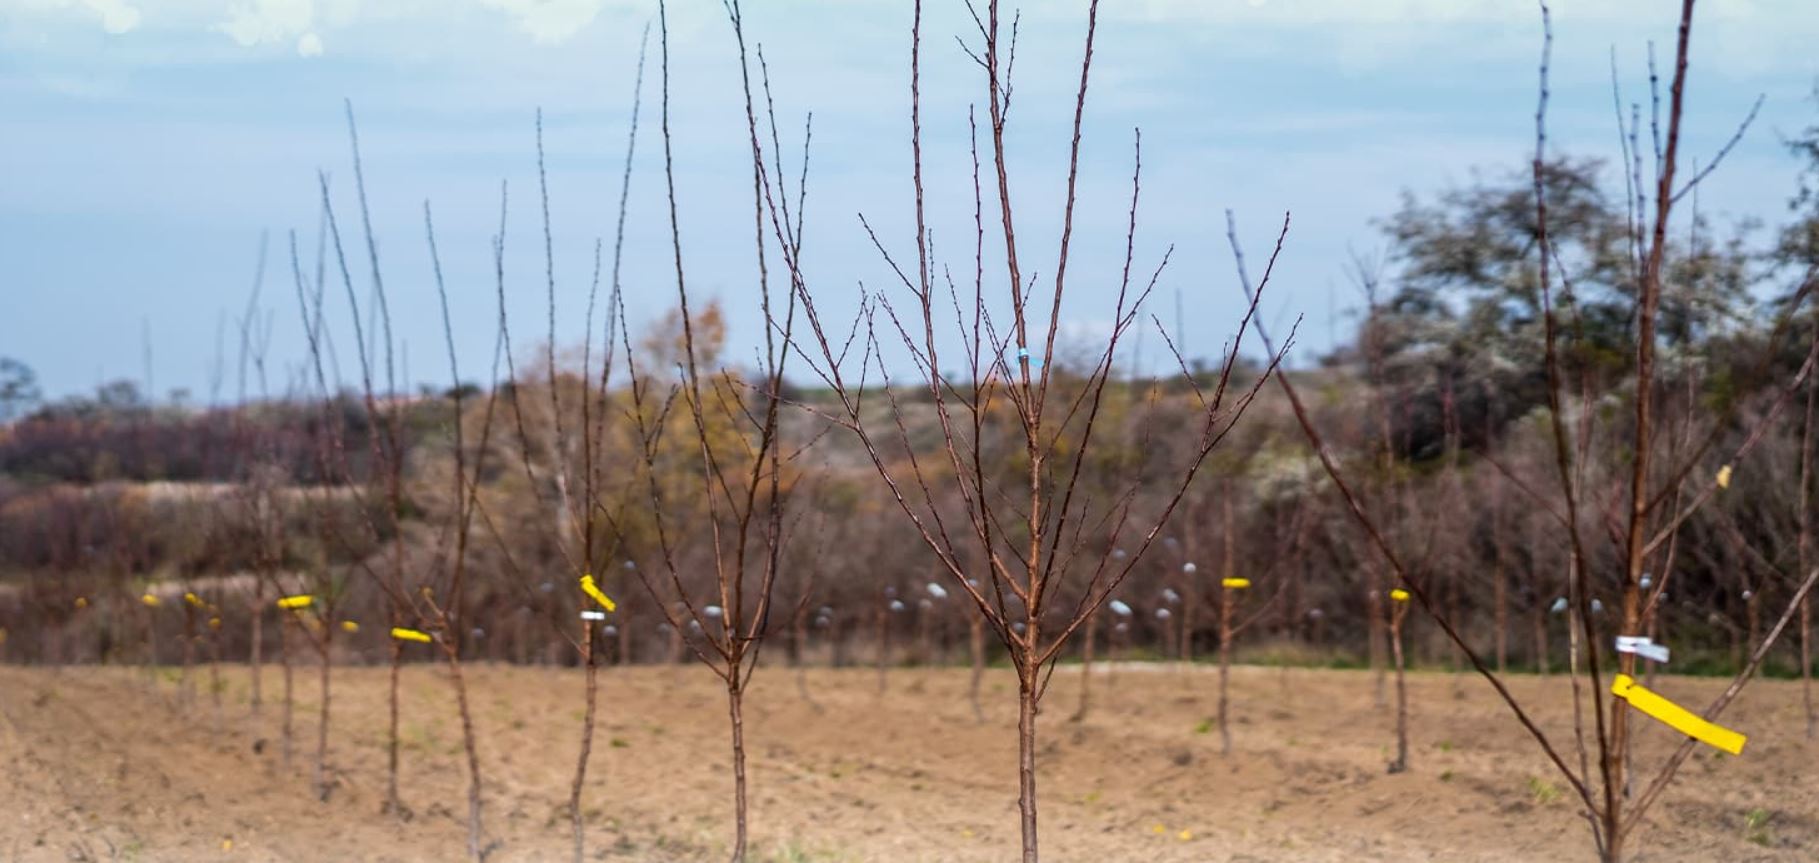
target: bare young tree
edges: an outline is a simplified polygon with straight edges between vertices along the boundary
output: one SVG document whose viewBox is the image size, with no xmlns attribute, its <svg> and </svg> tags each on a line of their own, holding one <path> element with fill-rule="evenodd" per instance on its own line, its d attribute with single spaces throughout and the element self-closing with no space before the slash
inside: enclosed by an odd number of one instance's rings
<svg viewBox="0 0 1819 863">
<path fill-rule="evenodd" d="M 861 223 L 912 303 L 905 314 L 884 294 L 866 295 L 851 328 L 841 333 L 823 314 L 809 288 L 782 196 L 766 171 L 759 177 L 767 211 L 808 329 L 808 337 L 788 340 L 837 400 L 837 408 L 816 414 L 855 435 L 893 499 L 958 590 L 963 592 L 1005 647 L 1018 678 L 1020 825 L 1024 861 L 1038 860 L 1036 721 L 1041 698 L 1067 643 L 1124 580 L 1168 522 L 1194 476 L 1251 402 L 1257 388 L 1227 393 L 1251 318 L 1248 310 L 1209 393 L 1182 365 L 1197 429 L 1195 439 L 1165 471 L 1167 487 L 1146 517 L 1147 531 L 1130 529 L 1139 487 L 1131 483 L 1108 498 L 1089 499 L 1082 477 L 1114 376 L 1112 363 L 1167 261 L 1166 253 L 1147 284 L 1132 280 L 1141 174 L 1141 137 L 1137 137 L 1124 265 L 1108 339 L 1094 349 L 1086 371 L 1075 381 L 1056 374 L 1056 341 L 1067 283 L 1081 139 L 1097 22 L 1098 2 L 1089 5 L 1060 235 L 1051 293 L 1035 298 L 1034 278 L 1025 275 L 1016 228 L 1005 137 L 1016 23 L 1003 35 L 998 1 L 992 0 L 974 15 L 981 43 L 974 56 L 984 74 L 997 208 L 1006 270 L 1000 288 L 1009 298 L 1004 307 L 986 299 L 986 225 L 977 143 L 974 148 L 974 254 L 970 300 L 947 276 L 952 318 L 944 311 L 924 203 L 921 82 L 922 14 L 917 2 L 911 27 L 910 104 L 915 226 L 913 265 L 906 271 L 862 217 Z M 911 444 L 898 377 L 880 355 L 887 342 L 901 348 L 932 405 L 942 436 L 936 463 L 925 463 Z M 964 372 L 949 374 L 939 351 L 951 336 L 963 347 Z M 1134 551 L 1120 560 L 1111 555 L 1128 532 L 1134 534 Z M 1009 309 L 1008 325 L 1001 330 L 992 308 Z M 772 328 L 788 338 L 789 322 L 779 315 Z M 993 456 L 1014 458 L 1014 470 L 1005 473 Z M 884 420 L 870 406 L 875 398 L 887 402 Z M 874 372 L 883 388 L 875 394 L 867 387 Z M 764 164 L 754 135 L 754 163 Z M 957 509 L 942 502 L 950 495 L 961 503 Z"/>
<path fill-rule="evenodd" d="M 1568 432 L 1562 382 L 1565 375 L 1556 342 L 1562 305 L 1553 291 L 1552 276 L 1568 277 L 1550 245 L 1545 181 L 1547 76 L 1552 37 L 1549 9 L 1541 3 L 1544 42 L 1533 168 L 1538 306 L 1542 313 L 1550 425 L 1560 493 L 1557 498 L 1524 489 L 1565 535 L 1568 558 L 1567 596 L 1576 641 L 1569 671 L 1576 709 L 1589 689 L 1596 763 L 1594 775 L 1582 720 L 1574 721 L 1579 767 L 1572 767 L 1496 674 L 1457 632 L 1427 571 L 1404 562 L 1355 493 L 1335 455 L 1324 442 L 1291 380 L 1280 372 L 1276 376 L 1311 447 L 1357 521 L 1407 594 L 1430 616 L 1493 688 L 1579 797 L 1601 861 L 1623 860 L 1628 839 L 1699 741 L 1694 732 L 1737 749 L 1740 736 L 1709 732 L 1710 725 L 1750 680 L 1819 579 L 1819 569 L 1805 573 L 1776 624 L 1762 638 L 1726 689 L 1697 716 L 1672 706 L 1634 681 L 1636 650 L 1620 651 L 1607 695 L 1602 663 L 1604 638 L 1614 636 L 1619 646 L 1646 634 L 1647 615 L 1661 599 L 1672 573 L 1651 580 L 1644 578 L 1681 525 L 1729 483 L 1733 467 L 1753 449 L 1793 395 L 1805 386 L 1819 357 L 1819 338 L 1814 339 L 1797 373 L 1773 389 L 1769 406 L 1748 426 L 1711 481 L 1687 490 L 1691 475 L 1733 427 L 1737 406 L 1724 410 L 1674 464 L 1655 466 L 1657 316 L 1663 295 L 1670 221 L 1676 202 L 1710 173 L 1721 155 L 1684 184 L 1675 184 L 1695 0 L 1682 0 L 1664 144 L 1659 147 L 1651 214 L 1632 219 L 1636 282 L 1633 391 L 1623 396 L 1634 407 L 1634 418 L 1621 442 L 1631 469 L 1619 497 L 1626 509 L 1612 532 L 1620 571 L 1600 581 L 1616 586 L 1619 616 L 1609 632 L 1598 632 L 1594 580 L 1601 573 L 1582 529 L 1582 466 L 1590 447 L 1591 411 L 1584 409 L 1578 434 Z M 1631 782 L 1640 775 L 1630 761 L 1632 706 L 1641 699 L 1659 715 L 1674 715 L 1688 735 L 1637 794 Z M 1813 286 L 1814 272 L 1809 270 L 1770 337 L 1778 346 L 1790 316 Z M 1244 283 L 1242 255 L 1238 254 L 1239 282 Z"/>
<path fill-rule="evenodd" d="M 612 388 L 617 346 L 622 340 L 630 350 L 620 283 L 633 161 L 636 148 L 646 50 L 641 42 L 621 183 L 609 289 L 606 299 L 598 378 L 594 376 L 593 322 L 600 281 L 601 248 L 596 242 L 593 281 L 589 288 L 579 375 L 571 378 L 560 371 L 556 355 L 557 313 L 554 255 L 541 111 L 537 121 L 537 157 L 545 255 L 549 330 L 545 358 L 549 441 L 533 443 L 524 395 L 534 384 L 518 377 L 510 340 L 504 271 L 505 205 L 502 192 L 500 232 L 495 239 L 499 332 L 511 386 L 510 403 L 517 435 L 519 459 L 539 511 L 553 508 L 556 518 L 534 520 L 548 535 L 583 597 L 577 605 L 578 624 L 564 613 L 567 603 L 551 603 L 531 590 L 536 581 L 509 552 L 510 544 L 481 499 L 471 500 L 505 556 L 510 578 L 534 605 L 543 605 L 552 630 L 576 651 L 584 670 L 584 711 L 567 807 L 575 862 L 584 859 L 586 830 L 582 803 L 597 723 L 600 657 L 607 613 L 619 611 L 620 603 L 606 594 L 597 578 L 622 548 L 624 511 L 636 498 L 628 492 L 615 497 L 607 487 L 610 418 L 616 414 Z M 551 464 L 541 472 L 536 465 L 535 451 L 548 451 Z M 580 391 L 566 403 L 562 393 L 576 389 Z"/>
<path fill-rule="evenodd" d="M 670 75 L 667 4 L 660 2 L 661 116 L 667 202 L 677 301 L 675 321 L 681 340 L 666 346 L 674 356 L 675 376 L 667 386 L 655 371 L 641 374 L 623 318 L 620 325 L 640 454 L 660 566 L 635 569 L 651 600 L 688 652 L 719 677 L 725 687 L 731 739 L 734 823 L 731 860 L 745 861 L 749 837 L 744 706 L 768 624 L 785 545 L 785 514 L 796 479 L 785 474 L 797 454 L 785 451 L 779 412 L 798 304 L 797 291 L 788 290 L 781 308 L 775 308 L 770 262 L 773 250 L 792 263 L 799 258 L 803 237 L 807 140 L 794 203 L 780 189 L 781 216 L 772 204 L 772 183 L 782 184 L 780 152 L 774 168 L 766 164 L 740 3 L 734 0 L 725 5 L 740 56 L 746 124 L 752 157 L 757 301 L 768 326 L 754 381 L 728 369 L 715 370 L 713 337 L 699 331 L 714 309 L 691 305 L 676 184 L 670 120 Z M 777 135 L 766 75 L 762 85 L 773 144 Z M 699 506 L 698 518 L 683 518 L 682 506 Z M 772 250 L 765 217 L 774 225 L 777 249 Z M 679 430 L 668 428 L 673 409 L 679 409 Z M 704 567 L 710 579 L 690 577 Z"/>
</svg>

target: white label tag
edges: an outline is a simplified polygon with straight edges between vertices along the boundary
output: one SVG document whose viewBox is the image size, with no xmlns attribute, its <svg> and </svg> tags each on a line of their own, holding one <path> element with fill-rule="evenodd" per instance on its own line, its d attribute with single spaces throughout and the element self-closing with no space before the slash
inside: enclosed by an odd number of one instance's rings
<svg viewBox="0 0 1819 863">
<path fill-rule="evenodd" d="M 1645 636 L 1617 636 L 1615 648 L 1618 652 L 1634 654 L 1658 663 L 1669 663 L 1670 650 L 1666 646 L 1654 644 L 1651 639 Z"/>
<path fill-rule="evenodd" d="M 580 617 L 585 620 L 596 621 L 602 621 L 607 618 L 604 612 L 593 610 L 585 610 L 580 612 Z"/>
</svg>

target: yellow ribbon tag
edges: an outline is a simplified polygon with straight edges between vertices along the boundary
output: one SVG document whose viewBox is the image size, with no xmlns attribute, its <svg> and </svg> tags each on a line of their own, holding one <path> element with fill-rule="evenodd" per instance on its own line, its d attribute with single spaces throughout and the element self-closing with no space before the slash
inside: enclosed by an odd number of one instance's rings
<svg viewBox="0 0 1819 863">
<path fill-rule="evenodd" d="M 616 603 L 600 590 L 591 574 L 582 575 L 579 583 L 581 590 L 603 607 L 608 612 L 616 611 Z"/>
<path fill-rule="evenodd" d="M 292 610 L 304 608 L 308 607 L 313 604 L 314 598 L 310 595 L 297 595 L 280 598 L 277 602 L 277 606 L 282 609 Z"/>
<path fill-rule="evenodd" d="M 1732 472 L 1732 466 L 1727 464 L 1720 468 L 1716 477 L 1716 483 L 1720 489 L 1727 489 L 1730 483 Z"/>
<path fill-rule="evenodd" d="M 1392 600 L 1396 602 L 1407 602 L 1411 597 L 1410 593 L 1403 589 L 1397 588 L 1391 590 L 1389 595 Z"/>
<path fill-rule="evenodd" d="M 345 620 L 341 622 L 340 626 L 342 630 L 348 633 L 357 633 L 359 630 L 359 626 L 356 621 L 349 620 Z"/>
<path fill-rule="evenodd" d="M 204 606 L 203 602 L 197 595 L 192 592 L 185 592 L 183 598 L 188 604 L 194 607 L 200 608 Z"/>
<path fill-rule="evenodd" d="M 390 632 L 391 637 L 396 640 L 428 643 L 433 640 L 429 634 L 417 630 L 401 627 L 393 627 Z"/>
<path fill-rule="evenodd" d="M 1249 578 L 1240 577 L 1222 578 L 1222 587 L 1229 589 L 1245 589 L 1251 586 Z"/>
<path fill-rule="evenodd" d="M 1687 736 L 1733 755 L 1740 755 L 1748 738 L 1743 734 L 1715 724 L 1695 714 L 1638 684 L 1629 675 L 1617 674 L 1613 680 L 1612 693 L 1626 699 L 1632 707 L 1666 724 Z"/>
<path fill-rule="evenodd" d="M 161 605 L 160 599 L 156 596 L 149 593 L 145 593 L 140 598 L 141 602 L 146 606 L 151 608 L 155 608 Z"/>
</svg>

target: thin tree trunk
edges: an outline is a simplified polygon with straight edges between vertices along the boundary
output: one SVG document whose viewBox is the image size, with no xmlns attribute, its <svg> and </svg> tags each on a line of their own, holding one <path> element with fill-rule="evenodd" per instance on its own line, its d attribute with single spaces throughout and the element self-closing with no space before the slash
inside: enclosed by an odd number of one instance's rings
<svg viewBox="0 0 1819 863">
<path fill-rule="evenodd" d="M 1500 555 L 1493 573 L 1494 583 L 1494 633 L 1497 671 L 1501 675 L 1507 672 L 1508 640 L 1508 625 L 1507 579 Z"/>
<path fill-rule="evenodd" d="M 1382 580 L 1376 566 L 1368 565 L 1367 606 L 1366 610 L 1370 621 L 1367 629 L 1369 662 L 1374 675 L 1373 705 L 1380 708 L 1386 705 L 1386 665 L 1384 654 L 1384 643 L 1387 637 L 1384 624 L 1385 614 L 1383 600 Z"/>
<path fill-rule="evenodd" d="M 1660 632 L 1660 625 L 1661 609 L 1657 608 L 1648 614 L 1648 635 L 1655 644 L 1665 644 L 1666 640 Z M 1659 664 L 1649 660 L 1645 665 L 1646 670 L 1645 685 L 1651 688 L 1655 686 L 1655 678 Z"/>
<path fill-rule="evenodd" d="M 220 675 L 221 655 L 220 622 L 219 618 L 212 618 L 209 622 L 211 657 L 209 672 L 214 731 L 218 737 L 221 733 L 224 721 L 224 713 L 222 695 L 223 688 Z"/>
<path fill-rule="evenodd" d="M 326 632 L 321 649 L 319 676 L 321 693 L 316 754 L 314 769 L 316 792 L 320 800 L 326 802 L 330 793 L 327 772 L 327 752 L 331 697 L 330 682 L 331 665 Z M 325 614 L 323 625 L 325 629 L 330 625 Z"/>
<path fill-rule="evenodd" d="M 445 653 L 456 692 L 469 778 L 467 798 L 468 806 L 468 860 L 478 863 L 484 858 L 482 842 L 483 833 L 481 787 L 482 780 L 478 756 L 476 735 L 462 668 L 456 647 L 446 646 Z"/>
<path fill-rule="evenodd" d="M 985 719 L 980 697 L 982 679 L 985 669 L 985 654 L 984 621 L 982 614 L 975 613 L 969 620 L 969 641 L 972 669 L 969 687 L 969 699 L 977 722 L 983 723 Z"/>
<path fill-rule="evenodd" d="M 1082 677 L 1079 706 L 1069 721 L 1078 722 L 1083 721 L 1087 716 L 1090 706 L 1092 671 L 1096 637 L 1096 615 L 1090 615 L 1082 627 L 1084 631 Z"/>
<path fill-rule="evenodd" d="M 799 648 L 796 656 L 793 660 L 795 667 L 795 683 L 799 698 L 813 710 L 818 713 L 822 712 L 823 708 L 814 698 L 809 688 L 807 679 L 808 667 L 806 663 L 802 661 Z M 798 622 L 795 638 L 798 644 L 805 643 L 807 638 L 806 627 Z"/>
<path fill-rule="evenodd" d="M 407 821 L 409 816 L 399 794 L 398 785 L 400 741 L 399 727 L 400 719 L 400 679 L 403 642 L 395 638 L 390 640 L 390 659 L 388 695 L 387 782 L 386 798 L 381 811 Z M 392 626 L 400 626 L 403 622 L 393 613 Z"/>
<path fill-rule="evenodd" d="M 1219 687 L 1217 720 L 1221 735 L 1221 755 L 1229 755 L 1232 749 L 1232 739 L 1229 722 L 1229 675 L 1231 661 L 1233 596 L 1234 590 L 1226 586 L 1222 591 L 1219 640 Z"/>
<path fill-rule="evenodd" d="M 1800 650 L 1803 690 L 1803 701 L 1806 718 L 1806 737 L 1810 740 L 1814 738 L 1816 721 L 1819 717 L 1815 713 L 1811 674 L 1812 660 L 1810 648 L 1811 618 L 1810 597 L 1802 599 L 1800 614 L 1801 637 Z"/>
<path fill-rule="evenodd" d="M 142 666 L 143 672 L 143 681 L 148 690 L 155 693 L 156 687 L 157 645 L 156 628 L 156 616 L 153 610 L 148 607 L 145 611 L 146 626 L 145 630 L 146 648 Z"/>
<path fill-rule="evenodd" d="M 1223 498 L 1223 540 L 1221 578 L 1221 598 L 1219 612 L 1219 688 L 1217 720 L 1221 735 L 1221 755 L 1229 755 L 1233 748 L 1229 721 L 1229 675 L 1233 637 L 1233 616 L 1235 601 L 1235 591 L 1230 580 L 1235 578 L 1235 544 L 1232 497 L 1229 491 Z"/>
<path fill-rule="evenodd" d="M 255 596 L 251 616 L 250 653 L 251 695 L 251 712 L 256 718 L 262 711 L 262 665 L 263 661 L 262 640 L 262 629 L 264 590 L 261 584 L 255 591 Z"/>
<path fill-rule="evenodd" d="M 584 856 L 584 820 L 582 806 L 582 797 L 587 768 L 591 753 L 597 706 L 597 665 L 593 647 L 593 621 L 583 620 L 584 639 L 581 645 L 582 659 L 585 671 L 585 700 L 584 721 L 574 777 L 571 786 L 569 809 L 573 839 L 573 861 L 582 863 Z"/>
<path fill-rule="evenodd" d="M 1408 770 L 1408 712 L 1402 627 L 1406 607 L 1399 604 L 1393 610 L 1389 628 L 1390 632 L 1390 643 L 1395 671 L 1397 756 L 1389 766 L 1388 773 L 1395 774 Z"/>
<path fill-rule="evenodd" d="M 890 639 L 889 610 L 882 607 L 878 613 L 876 667 L 878 679 L 878 693 L 881 697 L 887 690 L 888 681 L 887 674 L 889 663 Z"/>
<path fill-rule="evenodd" d="M 1178 657 L 1182 668 L 1187 668 L 1193 661 L 1193 637 L 1196 627 L 1197 608 L 1199 603 L 1199 592 L 1196 585 L 1196 575 L 1192 573 L 1184 573 L 1183 586 L 1183 597 L 1177 646 L 1179 652 Z"/>
<path fill-rule="evenodd" d="M 1019 659 L 1019 676 L 1020 682 L 1019 705 L 1019 775 L 1020 787 L 1019 802 L 1023 863 L 1038 863 L 1037 798 L 1035 763 L 1036 745 L 1037 683 L 1036 676 L 1038 669 L 1028 668 L 1028 659 Z"/>
<path fill-rule="evenodd" d="M 282 671 L 283 689 L 281 732 L 281 744 L 283 763 L 287 769 L 291 766 L 294 748 L 293 720 L 294 708 L 294 668 L 289 648 L 288 620 L 280 620 L 280 659 Z"/>
<path fill-rule="evenodd" d="M 732 732 L 732 744 L 735 814 L 735 841 L 731 859 L 732 863 L 744 863 L 746 856 L 748 823 L 747 814 L 747 783 L 742 706 L 743 692 L 740 681 L 740 665 L 734 663 L 730 669 L 727 692 Z"/>
<path fill-rule="evenodd" d="M 186 712 L 193 706 L 195 699 L 193 670 L 196 638 L 193 605 L 188 601 L 190 594 L 186 592 L 184 606 L 182 665 L 179 689 L 179 703 Z"/>
</svg>

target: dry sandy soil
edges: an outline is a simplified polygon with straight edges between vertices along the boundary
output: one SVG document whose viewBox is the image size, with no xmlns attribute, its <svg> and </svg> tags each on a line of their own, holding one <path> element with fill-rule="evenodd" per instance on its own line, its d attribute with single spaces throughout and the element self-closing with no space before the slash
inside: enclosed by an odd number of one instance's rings
<svg viewBox="0 0 1819 863">
<path fill-rule="evenodd" d="M 1216 677 L 1210 670 L 1134 666 L 1095 675 L 1095 708 L 1085 722 L 1070 723 L 1081 679 L 1076 668 L 1058 672 L 1041 720 L 1042 841 L 1051 861 L 1591 860 L 1589 831 L 1565 788 L 1480 679 L 1414 674 L 1412 771 L 1388 776 L 1384 768 L 1393 744 L 1390 711 L 1374 708 L 1369 673 L 1241 668 L 1234 671 L 1236 753 L 1221 758 L 1213 714 Z M 464 851 L 464 780 L 453 700 L 441 672 L 426 665 L 405 672 L 403 772 L 409 822 L 383 815 L 385 670 L 335 670 L 331 759 L 338 786 L 326 804 L 310 795 L 308 763 L 318 696 L 312 667 L 297 674 L 299 752 L 287 767 L 277 745 L 279 673 L 267 668 L 265 716 L 249 716 L 247 670 L 227 669 L 221 729 L 206 695 L 187 713 L 177 710 L 169 674 L 153 689 L 133 670 L 0 668 L 0 860 L 460 860 Z M 805 682 L 816 703 L 802 701 L 789 669 L 764 669 L 748 707 L 755 859 L 782 861 L 1002 861 L 1016 858 L 1014 679 L 996 670 L 986 680 L 987 722 L 976 723 L 964 698 L 965 670 L 894 670 L 881 697 L 872 671 L 810 671 Z M 726 714 L 717 681 L 701 667 L 607 670 L 596 753 L 587 791 L 590 859 L 613 861 L 723 860 L 731 827 Z M 1725 718 L 1752 738 L 1741 759 L 1701 750 L 1642 830 L 1634 860 L 1819 860 L 1819 786 L 1809 777 L 1819 745 L 1805 741 L 1797 683 L 1756 683 Z M 566 859 L 564 807 L 581 711 L 580 674 L 566 670 L 495 667 L 472 669 L 485 770 L 486 830 L 500 861 Z M 1570 707 L 1563 679 L 1517 678 L 1514 685 L 1564 747 L 1570 742 Z M 1658 690 L 1697 705 L 1719 688 L 1715 681 L 1662 678 Z M 1675 739 L 1650 722 L 1638 751 L 1651 764 Z"/>
</svg>

